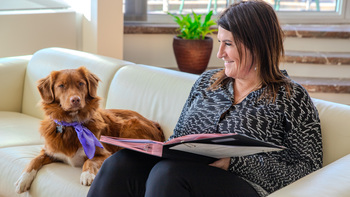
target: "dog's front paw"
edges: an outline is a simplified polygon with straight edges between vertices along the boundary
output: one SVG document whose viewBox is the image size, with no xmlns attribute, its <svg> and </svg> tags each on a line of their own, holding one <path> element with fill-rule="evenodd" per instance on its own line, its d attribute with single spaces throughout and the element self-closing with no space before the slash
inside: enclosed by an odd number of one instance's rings
<svg viewBox="0 0 350 197">
<path fill-rule="evenodd" d="M 80 182 L 82 185 L 89 186 L 91 185 L 96 175 L 92 173 L 88 172 L 90 171 L 85 171 L 83 172 L 82 173 L 80 178 Z"/>
<path fill-rule="evenodd" d="M 25 192 L 29 190 L 32 183 L 34 179 L 37 172 L 36 170 L 32 170 L 31 172 L 25 172 L 21 174 L 20 178 L 16 181 L 15 185 L 16 187 L 15 191 L 20 194 L 21 193 Z"/>
</svg>

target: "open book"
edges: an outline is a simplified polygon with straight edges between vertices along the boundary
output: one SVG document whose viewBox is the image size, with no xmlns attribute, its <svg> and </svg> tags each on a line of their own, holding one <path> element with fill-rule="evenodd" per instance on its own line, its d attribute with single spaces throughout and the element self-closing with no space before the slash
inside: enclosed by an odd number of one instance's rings
<svg viewBox="0 0 350 197">
<path fill-rule="evenodd" d="M 261 141 L 241 134 L 232 133 L 230 134 L 192 134 L 173 139 L 167 142 L 163 142 L 141 139 L 133 139 L 121 138 L 105 136 L 101 136 L 100 141 L 106 143 L 125 148 L 148 154 L 160 157 L 169 158 L 177 158 L 182 155 L 187 155 L 187 157 L 192 154 L 205 156 L 206 157 L 219 159 L 221 158 L 243 156 L 264 152 L 279 151 L 284 149 L 284 147 Z"/>
</svg>

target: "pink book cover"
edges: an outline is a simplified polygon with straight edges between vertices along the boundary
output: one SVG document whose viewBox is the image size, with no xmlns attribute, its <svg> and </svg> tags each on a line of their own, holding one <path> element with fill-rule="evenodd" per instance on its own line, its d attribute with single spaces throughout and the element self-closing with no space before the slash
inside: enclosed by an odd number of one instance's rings
<svg viewBox="0 0 350 197">
<path fill-rule="evenodd" d="M 279 146 L 266 142 L 261 141 L 241 134 L 230 133 L 228 134 L 193 134 L 175 138 L 166 142 L 161 142 L 144 139 L 133 139 L 121 138 L 106 136 L 101 136 L 100 141 L 106 143 L 140 152 L 162 157 L 166 157 L 171 158 L 174 153 L 184 152 L 218 159 L 220 158 L 242 156 L 264 152 L 279 151 L 284 149 L 286 147 Z"/>
<path fill-rule="evenodd" d="M 121 138 L 106 136 L 101 136 L 100 141 L 106 143 L 125 148 L 153 155 L 157 156 L 162 157 L 163 149 L 163 142 L 153 141 L 154 140 L 141 139 L 137 139 Z"/>
</svg>

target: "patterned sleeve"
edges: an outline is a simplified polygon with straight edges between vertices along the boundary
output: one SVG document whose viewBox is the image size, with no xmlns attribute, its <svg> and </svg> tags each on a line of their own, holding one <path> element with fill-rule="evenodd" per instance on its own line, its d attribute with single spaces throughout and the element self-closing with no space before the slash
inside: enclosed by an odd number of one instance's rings
<svg viewBox="0 0 350 197">
<path fill-rule="evenodd" d="M 279 110 L 282 110 L 284 117 L 281 123 L 285 132 L 282 137 L 283 140 L 282 145 L 286 147 L 284 151 L 257 154 L 249 156 L 231 158 L 229 170 L 238 175 L 260 186 L 270 193 L 289 184 L 306 175 L 322 167 L 322 144 L 320 123 L 317 110 L 305 89 L 298 84 L 294 84 L 291 97 L 277 100 Z"/>
</svg>

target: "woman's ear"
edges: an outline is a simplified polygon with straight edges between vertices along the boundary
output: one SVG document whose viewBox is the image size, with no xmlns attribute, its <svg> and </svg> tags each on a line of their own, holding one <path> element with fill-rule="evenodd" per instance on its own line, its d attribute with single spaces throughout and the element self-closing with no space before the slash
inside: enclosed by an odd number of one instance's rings
<svg viewBox="0 0 350 197">
<path fill-rule="evenodd" d="M 51 74 L 44 78 L 39 80 L 38 82 L 38 86 L 37 87 L 39 91 L 41 97 L 43 101 L 44 102 L 48 104 L 54 102 L 55 97 L 54 94 L 53 87 L 56 74 L 55 72 L 51 72 Z"/>
</svg>

